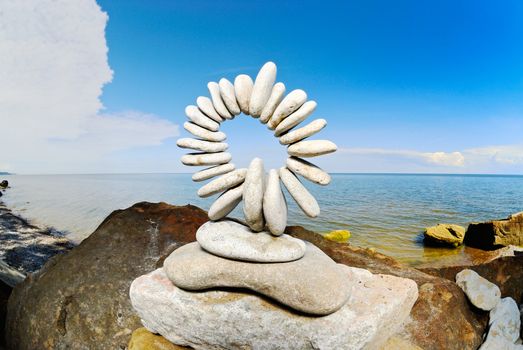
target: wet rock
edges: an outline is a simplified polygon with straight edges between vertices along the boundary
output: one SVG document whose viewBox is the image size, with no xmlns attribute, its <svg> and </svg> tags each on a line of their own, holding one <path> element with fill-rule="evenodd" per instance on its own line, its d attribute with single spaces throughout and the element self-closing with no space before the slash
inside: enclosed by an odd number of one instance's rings
<svg viewBox="0 0 523 350">
<path fill-rule="evenodd" d="M 507 219 L 497 220 L 481 223 L 473 223 L 468 226 L 464 241 L 466 245 L 488 250 L 499 248 L 501 246 L 515 245 L 519 246 L 523 246 L 523 212 L 510 215 Z"/>
<path fill-rule="evenodd" d="M 130 208 L 116 211 L 109 215 L 93 234 L 68 253 L 53 258 L 38 273 L 31 275 L 14 288 L 8 303 L 6 336 L 9 347 L 17 350 L 106 349 L 126 349 L 132 330 L 142 326 L 131 306 L 128 295 L 129 286 L 135 278 L 156 268 L 159 259 L 181 245 L 194 240 L 197 228 L 207 221 L 207 214 L 202 210 L 191 205 L 178 207 L 165 204 L 138 203 Z"/>
<path fill-rule="evenodd" d="M 6 189 L 9 185 L 8 181 L 6 180 L 4 180 L 0 182 L 0 188 L 2 189 Z"/>
<path fill-rule="evenodd" d="M 131 339 L 128 346 L 128 350 L 168 350 L 189 349 L 189 348 L 176 345 L 170 342 L 160 335 L 154 334 L 149 331 L 146 328 L 142 327 L 135 330 L 132 334 Z"/>
<path fill-rule="evenodd" d="M 445 245 L 457 246 L 462 245 L 465 234 L 465 228 L 461 226 L 452 224 L 438 224 L 438 225 L 427 228 L 424 233 L 424 239 L 430 243 L 433 243 Z"/>
</svg>

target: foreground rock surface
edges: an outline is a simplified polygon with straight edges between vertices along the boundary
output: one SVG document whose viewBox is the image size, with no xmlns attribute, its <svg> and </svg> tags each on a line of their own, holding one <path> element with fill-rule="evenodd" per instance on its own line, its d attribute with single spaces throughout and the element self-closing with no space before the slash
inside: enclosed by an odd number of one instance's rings
<svg viewBox="0 0 523 350">
<path fill-rule="evenodd" d="M 324 317 L 311 317 L 288 311 L 259 296 L 239 292 L 225 291 L 188 292 L 174 286 L 161 269 L 140 277 L 132 283 L 130 294 L 133 306 L 138 312 L 146 328 L 159 333 L 174 343 L 200 349 L 346 349 L 377 348 L 396 332 L 408 315 L 417 297 L 417 287 L 413 281 L 390 276 L 372 275 L 368 271 L 346 267 L 347 278 L 356 278 L 357 282 L 354 293 L 349 302 L 339 311 Z"/>
<path fill-rule="evenodd" d="M 164 265 L 165 272 L 171 281 L 177 286 L 184 289 L 196 291 L 212 288 L 227 287 L 246 288 L 272 298 L 289 307 L 302 312 L 317 315 L 325 315 L 336 311 L 345 304 L 351 293 L 354 281 L 347 277 L 347 273 L 342 269 L 346 266 L 336 264 L 319 249 L 309 243 L 304 257 L 295 261 L 283 263 L 251 263 L 221 258 L 206 252 L 195 242 L 186 245 L 176 250 L 165 260 Z"/>
<path fill-rule="evenodd" d="M 6 335 L 9 348 L 19 350 L 50 349 L 126 349 L 132 331 L 142 325 L 131 307 L 128 294 L 129 287 L 133 279 L 156 268 L 160 257 L 189 241 L 194 241 L 196 229 L 208 220 L 205 212 L 193 206 L 174 207 L 166 204 L 139 203 L 128 209 L 115 211 L 101 224 L 93 234 L 68 253 L 51 259 L 39 273 L 30 276 L 13 290 L 8 305 Z"/>
<path fill-rule="evenodd" d="M 481 276 L 473 270 L 466 269 L 456 274 L 456 282 L 463 290 L 472 304 L 477 307 L 483 310 L 488 311 L 492 310 L 497 305 L 500 300 L 501 294 L 499 287 Z"/>
<path fill-rule="evenodd" d="M 510 215 L 507 219 L 501 220 L 497 220 L 481 223 L 474 223 L 470 224 L 467 230 L 464 241 L 467 245 L 483 249 L 495 249 L 501 246 L 506 246 L 510 245 L 523 246 L 523 212 Z"/>
<path fill-rule="evenodd" d="M 509 344 L 515 344 L 520 335 L 520 325 L 521 327 L 520 313 L 519 309 L 514 299 L 508 297 L 500 300 L 496 307 L 491 310 L 489 314 L 489 330 L 485 342 L 480 349 L 486 350 L 489 349 L 496 349 L 496 344 L 505 342 Z"/>
<path fill-rule="evenodd" d="M 425 240 L 431 243 L 441 244 L 446 245 L 457 246 L 462 245 L 465 234 L 465 228 L 461 226 L 457 225 L 449 224 L 439 224 L 432 227 L 427 228 L 424 233 Z"/>
<path fill-rule="evenodd" d="M 285 235 L 275 237 L 266 231 L 258 232 L 252 232 L 248 227 L 233 221 L 227 220 L 217 222 L 207 222 L 198 229 L 196 236 L 198 242 L 203 249 L 215 255 L 226 258 L 254 262 L 287 262 L 296 260 L 302 258 L 305 253 L 306 247 L 304 241 Z"/>
</svg>

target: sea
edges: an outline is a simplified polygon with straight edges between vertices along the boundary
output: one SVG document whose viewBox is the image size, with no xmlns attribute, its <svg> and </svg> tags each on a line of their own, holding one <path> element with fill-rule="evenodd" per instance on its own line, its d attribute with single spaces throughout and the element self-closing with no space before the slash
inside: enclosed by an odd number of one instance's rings
<svg viewBox="0 0 523 350">
<path fill-rule="evenodd" d="M 523 176 L 499 175 L 386 174 L 333 174 L 330 186 L 320 186 L 304 181 L 305 185 L 317 199 L 321 208 L 321 215 L 313 220 L 304 215 L 286 191 L 285 193 L 289 207 L 288 225 L 300 225 L 320 233 L 325 233 L 334 230 L 348 230 L 352 233 L 348 244 L 371 248 L 412 265 L 422 264 L 432 259 L 460 254 L 460 248 L 429 247 L 423 244 L 423 228 L 441 223 L 451 223 L 466 226 L 470 223 L 503 218 L 515 212 L 523 211 Z M 97 175 L 2 175 L 11 184 L 2 199 L 10 209 L 38 225 L 56 228 L 77 244 L 90 235 L 112 211 L 129 207 L 140 201 L 165 202 L 176 205 L 192 204 L 207 210 L 215 197 L 203 199 L 196 196 L 196 191 L 203 184 L 192 182 L 190 174 L 101 174 Z M 230 215 L 239 218 L 243 216 L 240 204 Z"/>
</svg>

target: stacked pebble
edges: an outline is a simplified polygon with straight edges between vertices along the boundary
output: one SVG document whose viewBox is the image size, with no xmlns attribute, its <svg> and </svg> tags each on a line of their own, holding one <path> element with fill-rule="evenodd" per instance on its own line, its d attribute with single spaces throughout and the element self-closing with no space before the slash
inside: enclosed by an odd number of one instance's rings
<svg viewBox="0 0 523 350">
<path fill-rule="evenodd" d="M 208 86 L 211 98 L 199 96 L 195 105 L 188 106 L 185 111 L 189 121 L 184 124 L 184 128 L 198 139 L 182 138 L 176 143 L 180 147 L 198 151 L 182 156 L 182 163 L 191 166 L 211 166 L 195 173 L 192 177 L 194 181 L 204 181 L 220 175 L 198 191 L 198 196 L 205 197 L 224 192 L 212 205 L 209 211 L 209 219 L 218 220 L 228 215 L 243 199 L 245 219 L 251 230 L 258 232 L 266 228 L 274 235 L 280 235 L 284 232 L 287 221 L 287 203 L 280 184 L 281 180 L 295 201 L 307 216 L 316 217 L 321 212 L 318 203 L 302 184 L 297 175 L 317 184 L 326 185 L 331 181 L 329 174 L 303 158 L 319 156 L 337 151 L 337 146 L 329 140 L 304 140 L 322 130 L 328 123 L 323 119 L 317 119 L 302 127 L 293 129 L 315 111 L 317 104 L 313 101 L 307 101 L 307 94 L 301 89 L 293 90 L 285 96 L 285 86 L 282 82 L 276 83 L 276 65 L 272 62 L 267 62 L 260 70 L 254 82 L 250 77 L 244 74 L 238 75 L 233 83 L 223 77 L 218 83 L 210 82 Z M 286 165 L 278 170 L 272 168 L 266 177 L 262 160 L 258 158 L 253 159 L 248 169 L 236 169 L 231 162 L 232 156 L 227 151 L 226 135 L 218 130 L 221 122 L 232 119 L 242 112 L 258 119 L 272 131 L 282 145 L 286 145 L 289 156 Z"/>
</svg>

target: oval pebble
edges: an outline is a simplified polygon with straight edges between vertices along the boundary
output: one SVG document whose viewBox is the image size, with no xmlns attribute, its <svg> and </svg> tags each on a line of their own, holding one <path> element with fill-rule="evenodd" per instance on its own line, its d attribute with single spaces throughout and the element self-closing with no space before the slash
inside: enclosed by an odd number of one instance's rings
<svg viewBox="0 0 523 350">
<path fill-rule="evenodd" d="M 186 116 L 194 123 L 210 131 L 218 131 L 219 127 L 219 123 L 211 119 L 201 112 L 199 108 L 193 105 L 188 105 L 185 110 Z"/>
<path fill-rule="evenodd" d="M 265 222 L 264 223 L 263 208 L 263 203 L 265 176 L 263 161 L 259 158 L 254 158 L 251 162 L 248 169 L 244 184 L 243 201 L 243 210 L 245 219 L 247 224 L 252 230 L 257 232 L 263 230 Z"/>
<path fill-rule="evenodd" d="M 274 83 L 275 83 L 277 71 L 276 65 L 272 62 L 268 62 L 263 65 L 258 74 L 255 80 L 250 100 L 249 109 L 249 114 L 254 117 L 259 117 L 271 94 Z"/>
<path fill-rule="evenodd" d="M 241 111 L 245 114 L 249 116 L 249 107 L 252 91 L 254 84 L 250 76 L 243 74 L 236 76 L 234 83 L 235 95 Z"/>
<path fill-rule="evenodd" d="M 302 140 L 315 134 L 322 130 L 327 124 L 326 119 L 316 119 L 310 123 L 298 129 L 289 132 L 281 136 L 280 136 L 279 140 L 280 144 L 285 145 L 292 144 Z"/>
<path fill-rule="evenodd" d="M 185 122 L 184 125 L 184 129 L 186 130 L 193 135 L 200 138 L 205 140 L 214 142 L 218 142 L 222 141 L 226 139 L 226 134 L 220 131 L 214 132 L 201 127 L 193 123 L 189 122 Z"/>
<path fill-rule="evenodd" d="M 297 89 L 290 92 L 282 101 L 276 108 L 272 116 L 268 122 L 268 127 L 273 130 L 288 116 L 297 110 L 305 103 L 307 99 L 307 94 L 302 89 Z"/>
<path fill-rule="evenodd" d="M 221 123 L 224 119 L 220 117 L 220 116 L 216 111 L 210 98 L 202 96 L 199 96 L 196 101 L 197 101 L 197 105 L 202 112 L 207 116 L 217 122 Z"/>
<path fill-rule="evenodd" d="M 203 197 L 207 197 L 226 190 L 236 186 L 243 182 L 247 173 L 247 169 L 238 169 L 225 174 L 201 187 L 197 192 L 198 196 Z"/>
<path fill-rule="evenodd" d="M 184 165 L 196 166 L 213 165 L 217 165 L 221 164 L 228 163 L 232 158 L 231 154 L 227 152 L 220 152 L 218 153 L 192 153 L 182 156 L 181 160 Z"/>
<path fill-rule="evenodd" d="M 271 95 L 264 108 L 263 109 L 259 120 L 263 123 L 267 123 L 272 116 L 276 108 L 281 102 L 285 93 L 286 89 L 284 83 L 278 82 L 280 83 L 275 84 L 272 90 Z"/>
<path fill-rule="evenodd" d="M 275 136 L 279 136 L 288 130 L 289 130 L 303 121 L 316 110 L 317 104 L 315 101 L 307 101 L 296 111 L 286 118 L 276 127 L 275 132 Z"/>
<path fill-rule="evenodd" d="M 229 112 L 233 115 L 237 115 L 241 113 L 240 108 L 236 100 L 235 91 L 233 84 L 229 80 L 222 78 L 219 82 L 220 93 L 223 101 L 225 105 Z"/>
<path fill-rule="evenodd" d="M 242 199 L 243 188 L 243 184 L 228 190 L 218 197 L 218 198 L 211 206 L 208 212 L 209 219 L 215 221 L 221 219 L 227 215 L 239 204 Z"/>
<path fill-rule="evenodd" d="M 302 176 L 308 180 L 321 185 L 328 185 L 331 180 L 331 176 L 320 168 L 309 162 L 300 158 L 295 157 L 291 157 L 287 159 L 287 167 L 293 172 Z"/>
<path fill-rule="evenodd" d="M 320 213 L 320 208 L 316 200 L 305 187 L 300 181 L 291 171 L 284 167 L 279 170 L 280 179 L 285 186 L 295 201 L 302 210 L 306 215 L 313 218 L 317 217 Z"/>
<path fill-rule="evenodd" d="M 221 96 L 220 89 L 219 85 L 215 82 L 209 82 L 207 85 L 208 89 L 210 93 L 214 108 L 221 117 L 225 119 L 232 119 L 233 117 L 228 110 L 223 101 Z"/>
<path fill-rule="evenodd" d="M 232 171 L 235 169 L 235 165 L 231 163 L 226 163 L 228 164 L 224 164 L 211 167 L 197 172 L 192 175 L 192 180 L 196 182 L 203 181 L 219 175 L 221 175 Z"/>
<path fill-rule="evenodd" d="M 182 138 L 177 140 L 177 146 L 183 148 L 187 148 L 196 150 L 209 153 L 221 152 L 227 150 L 229 144 L 221 142 L 212 142 L 200 140 L 189 138 Z"/>
<path fill-rule="evenodd" d="M 304 140 L 299 142 L 295 143 L 288 147 L 288 154 L 298 157 L 314 157 L 331 153 L 337 151 L 337 146 L 332 142 L 328 140 Z"/>
<path fill-rule="evenodd" d="M 267 227 L 272 234 L 277 236 L 282 235 L 285 230 L 287 221 L 287 205 L 280 185 L 279 176 L 277 170 L 271 169 L 269 173 L 266 188 L 263 199 L 263 211 Z"/>
</svg>

